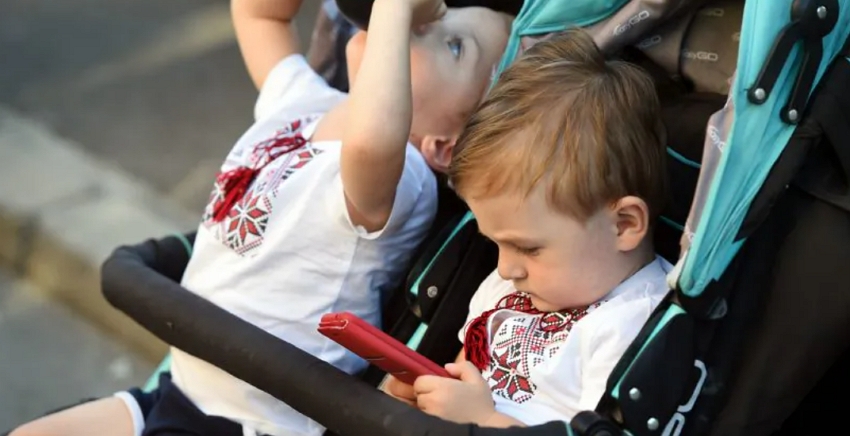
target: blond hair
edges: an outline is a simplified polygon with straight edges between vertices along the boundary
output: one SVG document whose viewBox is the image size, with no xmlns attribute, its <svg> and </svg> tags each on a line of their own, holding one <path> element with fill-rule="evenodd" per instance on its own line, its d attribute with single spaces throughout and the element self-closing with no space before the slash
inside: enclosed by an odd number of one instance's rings
<svg viewBox="0 0 850 436">
<path fill-rule="evenodd" d="M 449 172 L 450 181 L 460 196 L 469 199 L 519 190 L 526 196 L 540 183 L 544 183 L 547 200 L 551 208 L 583 221 L 604 206 L 630 194 L 643 199 L 648 205 L 651 217 L 657 217 L 666 199 L 665 141 L 659 103 L 652 79 L 636 66 L 620 61 L 607 61 L 589 36 L 581 30 L 571 30 L 551 39 L 537 43 L 505 70 L 479 109 L 471 116 L 455 150 Z"/>
</svg>

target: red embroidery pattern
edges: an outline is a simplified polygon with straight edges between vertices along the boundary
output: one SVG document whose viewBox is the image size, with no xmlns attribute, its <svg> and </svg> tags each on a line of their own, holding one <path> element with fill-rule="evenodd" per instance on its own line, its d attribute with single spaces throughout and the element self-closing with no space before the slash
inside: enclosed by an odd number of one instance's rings
<svg viewBox="0 0 850 436">
<path fill-rule="evenodd" d="M 474 319 L 467 325 L 464 346 L 466 353 L 466 359 L 482 371 L 488 367 L 491 359 L 489 348 L 487 327 L 490 316 L 499 310 L 506 309 L 531 314 L 542 314 L 545 321 L 541 328 L 545 331 L 555 331 L 565 328 L 569 329 L 575 321 L 576 322 L 587 313 L 588 307 L 564 310 L 560 313 L 547 313 L 537 310 L 533 305 L 529 296 L 523 293 L 517 292 L 506 295 L 500 300 L 493 309 L 487 310 Z"/>
<path fill-rule="evenodd" d="M 483 374 L 494 394 L 519 404 L 523 403 L 534 397 L 537 387 L 530 377 L 531 369 L 553 357 L 567 338 L 574 324 L 589 312 L 602 303 L 596 303 L 585 310 L 547 313 L 528 316 L 513 316 L 505 320 L 498 328 L 490 345 L 490 363 Z"/>
<path fill-rule="evenodd" d="M 230 210 L 226 219 L 227 229 L 224 243 L 241 255 L 259 247 L 262 243 L 272 206 L 268 195 L 256 195 L 252 190 Z"/>
<path fill-rule="evenodd" d="M 278 179 L 273 188 L 273 193 L 276 197 L 278 187 L 280 186 L 280 182 L 287 179 L 298 170 L 302 168 L 313 159 L 314 156 L 320 154 L 322 150 L 316 150 L 311 147 L 307 147 L 305 150 L 293 153 L 287 156 L 287 161 L 284 165 L 286 169 L 281 178 Z"/>
<path fill-rule="evenodd" d="M 302 137 L 301 129 L 314 119 L 308 118 L 295 120 L 276 132 L 274 136 L 253 146 L 246 162 L 236 168 L 254 168 L 256 174 L 252 175 L 249 186 L 244 187 L 244 192 L 239 192 L 239 198 L 234 200 L 226 188 L 227 178 L 220 176 L 234 171 L 224 169 L 215 183 L 203 216 L 204 225 L 211 231 L 217 239 L 241 256 L 250 255 L 262 245 L 264 237 L 279 189 L 282 183 L 298 170 L 302 168 L 321 152 Z M 298 147 L 286 153 L 275 153 L 269 151 L 272 144 L 298 144 Z M 246 154 L 241 150 L 231 154 L 230 159 Z M 222 216 L 222 206 L 230 207 Z"/>
</svg>

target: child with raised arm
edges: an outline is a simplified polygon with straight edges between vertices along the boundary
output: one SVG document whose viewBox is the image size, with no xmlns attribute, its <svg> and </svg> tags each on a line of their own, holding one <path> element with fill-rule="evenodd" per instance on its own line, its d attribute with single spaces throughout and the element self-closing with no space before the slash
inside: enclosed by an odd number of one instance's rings
<svg viewBox="0 0 850 436">
<path fill-rule="evenodd" d="M 301 2 L 294 0 L 232 0 L 232 13 L 237 36 L 249 73 L 259 89 L 254 125 L 239 139 L 222 166 L 196 237 L 193 254 L 181 284 L 225 309 L 351 374 L 365 367 L 366 362 L 315 332 L 322 313 L 346 309 L 376 325 L 380 319 L 380 293 L 395 286 L 407 267 L 411 254 L 428 230 L 437 206 L 435 172 L 446 172 L 455 141 L 489 85 L 490 75 L 505 46 L 510 24 L 509 17 L 484 8 L 447 9 L 439 0 L 374 0 L 368 36 L 363 31 L 352 38 L 346 50 L 352 92 L 347 96 L 326 85 L 299 53 L 292 22 Z M 178 349 L 172 349 L 171 373 L 161 377 L 158 389 L 150 393 L 135 389 L 42 418 L 15 430 L 11 435 L 114 436 L 194 434 L 208 436 L 287 435 L 322 435 L 324 428 L 269 395 Z"/>
<path fill-rule="evenodd" d="M 651 235 L 654 222 L 665 202 L 665 149 L 659 103 L 651 79 L 635 67 L 623 62 L 605 60 L 589 36 L 578 29 L 535 45 L 503 73 L 461 137 L 450 168 L 450 181 L 475 215 L 481 232 L 499 245 L 498 269 L 481 284 L 471 301 L 468 320 L 459 337 L 465 348 L 457 363 L 447 365 L 447 370 L 458 379 L 422 376 L 411 386 L 390 378 L 385 388 L 388 392 L 444 419 L 493 427 L 533 425 L 555 420 L 569 421 L 578 411 L 594 409 L 604 392 L 610 372 L 668 290 L 665 277 L 671 266 L 654 253 Z"/>
</svg>

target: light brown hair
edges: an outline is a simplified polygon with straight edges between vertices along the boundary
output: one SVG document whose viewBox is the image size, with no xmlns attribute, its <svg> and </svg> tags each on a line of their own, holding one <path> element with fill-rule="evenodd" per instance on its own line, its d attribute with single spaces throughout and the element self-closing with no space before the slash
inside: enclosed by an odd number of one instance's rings
<svg viewBox="0 0 850 436">
<path fill-rule="evenodd" d="M 470 118 L 455 150 L 449 172 L 450 181 L 461 197 L 475 198 L 519 190 L 526 196 L 540 183 L 544 183 L 548 202 L 553 209 L 583 221 L 601 208 L 629 195 L 640 197 L 648 204 L 651 217 L 656 217 L 666 201 L 665 139 L 658 98 L 651 78 L 637 67 L 622 61 L 607 61 L 586 32 L 576 29 L 536 44 L 505 70 L 480 107 Z"/>
</svg>

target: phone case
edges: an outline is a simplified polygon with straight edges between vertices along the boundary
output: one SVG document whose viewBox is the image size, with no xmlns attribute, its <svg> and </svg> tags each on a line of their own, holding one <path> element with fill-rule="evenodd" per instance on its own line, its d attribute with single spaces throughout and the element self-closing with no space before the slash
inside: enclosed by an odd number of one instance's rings
<svg viewBox="0 0 850 436">
<path fill-rule="evenodd" d="M 403 382 L 413 384 L 416 378 L 422 375 L 436 375 L 446 377 L 450 377 L 444 368 L 409 348 L 401 342 L 356 316 L 348 312 L 330 313 L 323 316 L 318 327 L 318 331 Z"/>
</svg>

